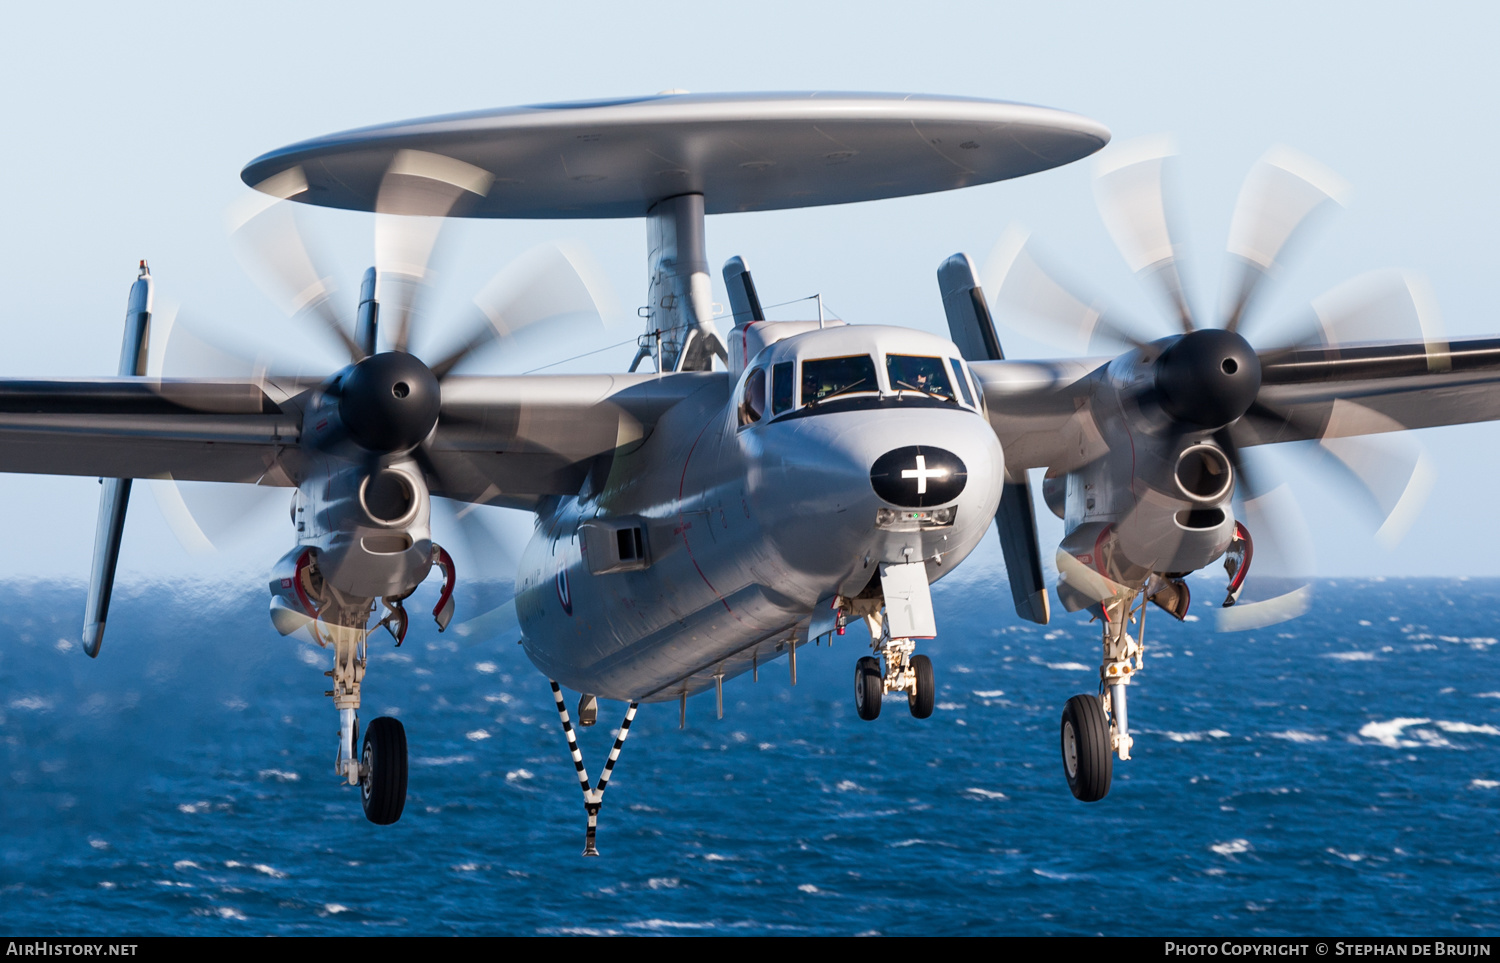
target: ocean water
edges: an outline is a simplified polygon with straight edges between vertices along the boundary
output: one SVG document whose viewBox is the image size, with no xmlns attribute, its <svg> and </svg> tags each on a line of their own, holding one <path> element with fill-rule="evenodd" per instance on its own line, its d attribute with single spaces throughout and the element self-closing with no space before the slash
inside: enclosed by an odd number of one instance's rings
<svg viewBox="0 0 1500 963">
<path fill-rule="evenodd" d="M 597 860 L 580 857 L 585 814 L 547 685 L 514 644 L 440 637 L 423 614 L 402 649 L 374 642 L 363 717 L 398 714 L 411 740 L 410 798 L 400 823 L 379 828 L 364 821 L 356 794 L 330 774 L 338 720 L 324 691 L 326 655 L 271 631 L 258 586 L 124 587 L 116 600 L 102 658 L 90 662 L 77 648 L 82 588 L 25 582 L 0 583 L 0 929 L 17 934 L 1165 934 L 1497 934 L 1500 912 L 1500 580 L 1343 580 L 1320 583 L 1312 613 L 1294 623 L 1232 636 L 1212 632 L 1213 581 L 1198 589 L 1200 621 L 1179 625 L 1152 611 L 1146 663 L 1129 705 L 1138 744 L 1103 803 L 1082 805 L 1067 793 L 1057 752 L 1059 711 L 1070 694 L 1096 690 L 1097 628 L 1072 615 L 1041 628 L 1016 621 L 999 574 L 980 565 L 936 587 L 941 636 L 930 645 L 940 689 L 937 713 L 921 722 L 890 701 L 878 722 L 860 722 L 852 705 L 853 661 L 866 650 L 861 634 L 800 651 L 798 686 L 791 687 L 785 659 L 725 685 L 726 718 L 715 720 L 712 694 L 689 701 L 687 729 L 679 731 L 676 704 L 643 705 L 604 801 Z M 587 764 L 597 774 L 624 706 L 603 703 L 599 725 L 581 734 Z"/>
</svg>

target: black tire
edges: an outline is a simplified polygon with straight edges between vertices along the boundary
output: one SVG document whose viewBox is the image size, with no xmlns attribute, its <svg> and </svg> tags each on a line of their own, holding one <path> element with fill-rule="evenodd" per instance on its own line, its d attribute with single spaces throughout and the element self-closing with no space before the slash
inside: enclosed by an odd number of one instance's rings
<svg viewBox="0 0 1500 963">
<path fill-rule="evenodd" d="M 856 664 L 855 689 L 855 707 L 860 718 L 867 721 L 874 720 L 879 716 L 884 688 L 879 662 L 875 657 L 866 656 L 860 658 Z"/>
<path fill-rule="evenodd" d="M 908 694 L 909 707 L 912 715 L 919 719 L 925 719 L 931 716 L 935 706 L 935 680 L 931 661 L 926 655 L 914 655 L 911 660 L 911 668 L 915 676 L 916 686 L 916 695 Z"/>
<path fill-rule="evenodd" d="M 378 717 L 368 726 L 363 743 L 362 759 L 365 775 L 361 782 L 362 800 L 365 814 L 370 821 L 379 825 L 388 825 L 397 821 L 402 813 L 406 796 L 408 771 L 407 744 L 403 725 L 399 720 L 389 717 Z"/>
<path fill-rule="evenodd" d="M 1079 801 L 1094 802 L 1103 799 L 1109 792 L 1112 775 L 1112 756 L 1108 721 L 1099 699 L 1094 695 L 1081 694 L 1068 699 L 1061 718 L 1061 747 L 1065 777 L 1072 793 Z"/>
</svg>

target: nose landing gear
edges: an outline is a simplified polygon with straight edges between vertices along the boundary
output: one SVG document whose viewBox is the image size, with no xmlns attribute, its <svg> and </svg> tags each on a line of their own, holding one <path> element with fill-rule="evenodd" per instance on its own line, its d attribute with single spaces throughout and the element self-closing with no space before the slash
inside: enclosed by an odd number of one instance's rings
<svg viewBox="0 0 1500 963">
<path fill-rule="evenodd" d="M 884 685 L 879 660 L 870 656 L 864 656 L 857 660 L 855 676 L 855 703 L 857 712 L 860 718 L 867 721 L 875 720 L 879 715 L 884 691 Z"/>
<path fill-rule="evenodd" d="M 855 705 L 860 718 L 869 721 L 878 717 L 885 693 L 900 692 L 905 693 L 910 713 L 919 720 L 930 717 L 935 707 L 935 678 L 931 661 L 927 656 L 914 654 L 915 640 L 910 638 L 891 638 L 887 621 L 883 619 L 877 623 L 873 616 L 866 616 L 872 632 L 872 647 L 879 657 L 865 656 L 857 660 L 855 677 Z"/>
</svg>

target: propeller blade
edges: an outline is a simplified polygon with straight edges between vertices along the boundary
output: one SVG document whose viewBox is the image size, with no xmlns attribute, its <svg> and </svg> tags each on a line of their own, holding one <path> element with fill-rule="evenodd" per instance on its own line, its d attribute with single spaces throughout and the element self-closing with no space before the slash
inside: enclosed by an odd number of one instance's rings
<svg viewBox="0 0 1500 963">
<path fill-rule="evenodd" d="M 256 186 L 256 191 L 230 209 L 230 233 L 233 249 L 243 268 L 273 302 L 290 317 L 312 315 L 339 341 L 350 360 L 359 361 L 364 356 L 332 302 L 334 287 L 331 274 L 316 260 L 304 237 L 300 224 L 299 206 L 284 200 L 308 190 L 301 168 L 293 168 Z"/>
<path fill-rule="evenodd" d="M 168 305 L 153 314 L 147 374 L 155 378 L 220 378 L 263 382 L 277 378 L 321 378 L 344 362 L 321 341 L 305 338 L 305 329 L 295 327 L 275 335 L 277 350 L 269 351 L 253 347 L 222 326 L 203 321 L 189 311 Z"/>
<path fill-rule="evenodd" d="M 514 604 L 514 578 L 524 540 L 504 524 L 507 519 L 494 519 L 495 515 L 517 516 L 521 513 L 443 498 L 434 498 L 434 534 L 441 545 L 444 532 L 454 532 L 464 551 L 458 563 L 467 587 L 476 591 L 477 613 L 455 626 L 456 635 L 474 640 L 508 638 L 518 634 L 519 625 Z"/>
<path fill-rule="evenodd" d="M 1325 293 L 1312 302 L 1322 342 L 1331 346 L 1374 341 L 1419 341 L 1424 344 L 1430 370 L 1441 371 L 1450 367 L 1448 344 L 1433 291 L 1424 276 L 1397 270 L 1382 270 L 1361 275 Z"/>
<path fill-rule="evenodd" d="M 1273 274 L 1284 264 L 1288 244 L 1315 212 L 1334 204 L 1342 206 L 1349 192 L 1348 184 L 1327 168 L 1287 147 L 1275 147 L 1257 162 L 1243 184 L 1231 222 L 1227 249 L 1233 263 L 1238 264 L 1238 277 L 1223 315 L 1223 328 L 1234 332 L 1241 324 L 1264 278 Z"/>
<path fill-rule="evenodd" d="M 246 485 L 230 483 L 183 482 L 169 478 L 148 480 L 152 494 L 179 543 L 192 555 L 209 555 L 235 547 L 261 530 L 281 531 L 286 524 L 287 503 L 292 491 L 286 478 L 275 479 L 281 484 Z M 146 375 L 159 379 L 186 377 L 265 381 L 268 369 L 285 372 L 292 364 L 278 364 L 266 355 L 257 355 L 247 348 L 225 345 L 223 332 L 194 321 L 186 312 L 169 305 L 153 315 L 153 329 Z M 294 363 L 313 370 L 293 371 L 293 375 L 317 376 L 328 369 L 319 369 L 304 355 Z"/>
<path fill-rule="evenodd" d="M 598 346 L 612 329 L 618 303 L 604 273 L 587 249 L 572 242 L 543 244 L 528 251 L 500 270 L 474 299 L 477 316 L 471 324 L 469 337 L 429 367 L 440 380 L 459 366 L 487 359 L 508 373 L 554 367 L 578 355 L 581 346 Z M 483 350 L 497 344 L 496 351 Z"/>
<path fill-rule="evenodd" d="M 1143 280 L 1160 287 L 1175 311 L 1183 334 L 1195 330 L 1193 315 L 1186 298 L 1178 266 L 1178 245 L 1174 242 L 1165 199 L 1164 182 L 1167 162 L 1175 153 L 1169 137 L 1137 138 L 1101 156 L 1097 164 L 1094 184 L 1097 205 L 1108 231 L 1132 271 Z"/>
<path fill-rule="evenodd" d="M 170 478 L 150 479 L 149 486 L 160 510 L 180 545 L 191 555 L 204 556 L 231 550 L 260 532 L 269 530 L 284 531 L 287 525 L 288 504 L 295 490 L 288 487 L 209 482 L 183 482 Z"/>
<path fill-rule="evenodd" d="M 1060 582 L 1097 603 L 1102 603 L 1132 593 L 1132 589 L 1101 574 L 1093 568 L 1081 562 L 1069 552 L 1059 549 L 1055 556 Z"/>
<path fill-rule="evenodd" d="M 1380 523 L 1375 537 L 1388 549 L 1395 547 L 1410 529 L 1434 486 L 1436 474 L 1431 461 L 1420 444 L 1403 433 L 1403 426 L 1390 417 L 1346 400 L 1334 402 L 1332 413 L 1319 445 L 1354 477 L 1368 495 Z"/>
<path fill-rule="evenodd" d="M 1261 472 L 1247 464 L 1242 450 L 1235 444 L 1230 427 L 1215 432 L 1214 439 L 1227 455 L 1236 474 L 1236 500 L 1240 508 L 1239 521 L 1250 534 L 1253 561 L 1236 605 L 1218 610 L 1217 630 L 1227 632 L 1260 628 L 1301 616 L 1311 603 L 1311 586 L 1306 574 L 1312 567 L 1313 551 L 1301 513 L 1287 485 L 1267 489 Z"/>
<path fill-rule="evenodd" d="M 1082 353 L 1126 350 L 1144 345 L 1147 340 L 1118 324 L 1098 306 L 1098 302 L 1075 293 L 1046 270 L 1031 252 L 1028 233 L 1017 225 L 1011 225 L 1000 237 L 985 263 L 982 287 L 993 293 L 996 319 L 1021 318 L 1037 322 L 1038 326 L 1010 323 L 1013 329 L 1028 336 L 1039 338 L 1062 349 Z"/>
<path fill-rule="evenodd" d="M 487 171 L 457 159 L 425 151 L 399 150 L 385 174 L 376 200 L 375 257 L 383 322 L 394 324 L 393 348 L 399 351 L 407 350 L 412 325 L 422 289 L 429 283 L 432 256 L 447 217 L 459 214 L 464 203 L 486 195 L 494 179 Z"/>
<path fill-rule="evenodd" d="M 1241 463 L 1241 482 L 1249 489 L 1241 507 L 1241 522 L 1250 533 L 1254 548 L 1253 563 L 1248 573 L 1239 602 L 1231 607 L 1218 609 L 1217 629 L 1224 632 L 1258 629 L 1298 617 L 1306 612 L 1311 603 L 1312 589 L 1307 573 L 1312 569 L 1312 547 L 1307 535 L 1306 523 L 1288 487 L 1284 484 L 1265 492 L 1254 491 L 1251 473 L 1245 471 Z"/>
</svg>

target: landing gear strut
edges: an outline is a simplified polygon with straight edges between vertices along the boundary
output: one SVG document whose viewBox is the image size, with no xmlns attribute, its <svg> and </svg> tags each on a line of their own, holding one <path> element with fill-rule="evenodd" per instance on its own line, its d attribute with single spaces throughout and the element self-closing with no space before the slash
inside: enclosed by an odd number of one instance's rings
<svg viewBox="0 0 1500 963">
<path fill-rule="evenodd" d="M 367 665 L 369 636 L 383 626 L 400 646 L 409 622 L 400 596 L 385 596 L 386 615 L 372 628 L 367 628 L 376 600 L 347 595 L 325 581 L 319 569 L 316 550 L 306 549 L 283 560 L 292 570 L 273 579 L 272 620 L 286 635 L 304 626 L 316 644 L 333 652 L 333 667 L 325 673 L 333 685 L 325 694 L 332 699 L 339 715 L 339 741 L 334 760 L 334 773 L 349 786 L 359 786 L 365 815 L 372 823 L 387 825 L 396 822 L 403 812 L 408 780 L 408 749 L 403 725 L 396 719 L 383 716 L 370 722 L 361 745 L 359 715 L 362 685 Z M 446 552 L 433 545 L 433 559 L 447 577 L 435 616 L 441 631 L 452 617 L 453 566 Z"/>
<path fill-rule="evenodd" d="M 1134 607 L 1135 593 L 1119 594 L 1100 603 L 1103 626 L 1103 654 L 1100 669 L 1100 695 L 1085 694 L 1074 696 L 1066 704 L 1061 721 L 1061 750 L 1065 777 L 1075 798 L 1087 802 L 1099 801 L 1109 793 L 1112 775 L 1112 754 L 1117 754 L 1122 761 L 1130 760 L 1133 743 L 1128 724 L 1127 699 L 1128 686 L 1135 672 L 1143 668 L 1145 607 L 1147 599 L 1143 591 L 1138 608 Z M 1140 629 L 1133 639 L 1129 629 L 1133 618 L 1139 618 Z"/>
<path fill-rule="evenodd" d="M 335 684 L 327 694 L 333 698 L 340 715 L 340 741 L 335 760 L 335 772 L 349 784 L 360 786 L 364 811 L 370 822 L 385 825 L 397 822 L 404 808 L 407 785 L 407 745 L 403 726 L 396 718 L 380 717 L 372 721 L 365 733 L 362 750 L 358 752 L 360 690 L 366 667 L 368 629 L 314 622 L 318 639 L 334 648 L 334 668 L 327 672 Z"/>
</svg>

